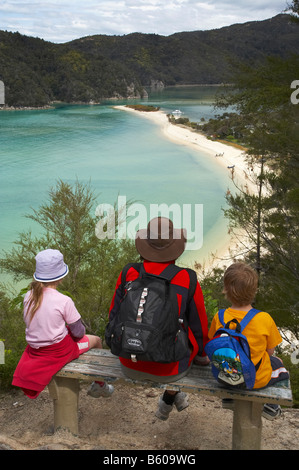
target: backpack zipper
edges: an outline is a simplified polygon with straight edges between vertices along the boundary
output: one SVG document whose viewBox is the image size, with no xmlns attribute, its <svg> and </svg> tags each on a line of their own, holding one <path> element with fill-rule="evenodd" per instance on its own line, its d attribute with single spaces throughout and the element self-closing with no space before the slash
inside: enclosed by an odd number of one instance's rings
<svg viewBox="0 0 299 470">
<path fill-rule="evenodd" d="M 142 315 L 144 311 L 144 307 L 146 302 L 146 298 L 148 294 L 148 288 L 144 287 L 143 291 L 140 298 L 139 305 L 137 312 L 136 322 L 141 323 L 142 321 Z"/>
</svg>

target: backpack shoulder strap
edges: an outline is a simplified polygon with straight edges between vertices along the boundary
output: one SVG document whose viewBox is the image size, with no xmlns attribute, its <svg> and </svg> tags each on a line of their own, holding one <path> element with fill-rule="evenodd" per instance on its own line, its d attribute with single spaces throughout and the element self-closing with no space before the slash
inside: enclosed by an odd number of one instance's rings
<svg viewBox="0 0 299 470">
<path fill-rule="evenodd" d="M 170 264 L 157 276 L 160 277 L 161 277 L 169 281 L 171 281 L 176 274 L 181 271 L 181 268 L 174 264 Z"/>
<path fill-rule="evenodd" d="M 252 308 L 253 309 L 249 310 L 243 319 L 240 323 L 241 327 L 241 331 L 243 331 L 248 324 L 260 311 L 256 309 Z"/>
<path fill-rule="evenodd" d="M 188 293 L 188 303 L 191 301 L 195 293 L 196 288 L 197 284 L 197 275 L 195 271 L 189 268 L 186 268 L 187 273 L 188 272 L 190 280 L 189 288 Z"/>
<path fill-rule="evenodd" d="M 224 317 L 224 313 L 226 309 L 220 309 L 218 312 L 218 316 L 219 320 L 223 327 L 225 327 Z"/>
<path fill-rule="evenodd" d="M 129 263 L 123 268 L 121 276 L 121 285 L 124 287 L 126 283 L 126 277 L 129 270 L 132 267 L 137 270 L 136 271 L 140 272 L 140 268 L 142 263 Z"/>
<path fill-rule="evenodd" d="M 189 281 L 188 298 L 187 303 L 189 303 L 192 299 L 195 293 L 196 288 L 197 284 L 197 276 L 195 271 L 189 268 L 181 268 L 178 266 L 174 264 L 170 264 L 164 269 L 160 275 L 161 277 L 165 278 L 170 281 L 177 273 L 183 270 L 186 270 L 189 276 L 190 283 Z"/>
</svg>

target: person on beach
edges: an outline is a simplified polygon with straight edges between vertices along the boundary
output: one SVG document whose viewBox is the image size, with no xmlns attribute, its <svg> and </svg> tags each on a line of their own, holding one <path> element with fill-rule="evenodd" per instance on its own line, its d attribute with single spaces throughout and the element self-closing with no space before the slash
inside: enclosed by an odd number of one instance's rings
<svg viewBox="0 0 299 470">
<path fill-rule="evenodd" d="M 74 303 L 71 298 L 59 292 L 57 288 L 69 271 L 59 250 L 47 249 L 38 253 L 36 257 L 36 270 L 30 290 L 26 294 L 24 300 L 24 317 L 27 346 L 20 360 L 14 373 L 12 384 L 22 389 L 26 396 L 34 400 L 50 382 L 52 378 L 63 366 L 91 348 L 102 348 L 102 342 L 99 337 L 85 334 L 85 329 Z M 110 396 L 114 388 L 102 381 L 101 386 L 101 396 Z"/>
<path fill-rule="evenodd" d="M 125 375 L 135 380 L 144 379 L 164 383 L 175 381 L 187 374 L 195 357 L 200 364 L 205 365 L 210 362 L 204 352 L 204 347 L 208 339 L 208 324 L 202 291 L 197 279 L 193 296 L 189 303 L 187 302 L 190 283 L 190 277 L 187 270 L 182 268 L 171 280 L 171 284 L 175 290 L 178 304 L 181 310 L 180 317 L 186 317 L 188 326 L 189 351 L 187 357 L 179 361 L 170 363 L 163 363 L 143 361 L 132 362 L 131 360 L 120 357 L 121 366 Z M 186 239 L 184 230 L 175 229 L 171 220 L 164 217 L 159 217 L 151 220 L 146 229 L 142 229 L 137 232 L 135 240 L 135 246 L 142 259 L 142 265 L 147 273 L 159 275 L 169 265 L 175 262 L 185 249 Z M 188 407 L 188 395 L 182 391 L 177 392 L 166 390 L 159 398 L 158 408 L 156 412 L 156 417 L 162 420 L 167 420 L 174 406 L 179 412 Z M 118 310 L 122 295 L 122 272 L 117 281 L 114 295 L 110 306 L 109 321 L 112 321 Z M 126 282 L 136 280 L 139 275 L 138 267 L 130 267 L 126 274 Z"/>
<path fill-rule="evenodd" d="M 244 329 L 243 333 L 246 337 L 249 344 L 251 355 L 251 360 L 257 367 L 254 389 L 259 389 L 289 378 L 289 374 L 285 368 L 280 358 L 274 356 L 275 347 L 281 343 L 282 339 L 274 321 L 268 313 L 261 311 L 256 315 Z M 240 322 L 244 317 L 248 311 L 252 309 L 252 305 L 258 288 L 258 276 L 256 271 L 250 266 L 242 262 L 237 262 L 229 266 L 224 275 L 224 287 L 223 292 L 232 305 L 224 313 L 224 320 L 225 324 L 234 319 Z M 263 416 L 268 419 L 274 419 L 281 415 L 281 406 L 272 404 L 264 404 Z M 217 313 L 213 319 L 208 333 L 209 339 L 212 339 L 216 331 L 222 326 Z M 233 408 L 233 400 L 229 399 L 223 399 L 223 408 Z"/>
</svg>

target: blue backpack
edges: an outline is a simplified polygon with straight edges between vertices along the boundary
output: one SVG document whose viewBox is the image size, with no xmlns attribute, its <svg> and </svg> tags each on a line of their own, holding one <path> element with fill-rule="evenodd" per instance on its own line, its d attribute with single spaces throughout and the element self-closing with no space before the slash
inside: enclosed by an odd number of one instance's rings
<svg viewBox="0 0 299 470">
<path fill-rule="evenodd" d="M 250 348 L 247 339 L 242 333 L 244 329 L 256 314 L 260 311 L 253 308 L 248 312 L 240 323 L 235 318 L 226 324 L 224 322 L 224 309 L 218 311 L 219 320 L 223 326 L 216 331 L 214 337 L 205 345 L 205 351 L 211 362 L 213 375 L 219 382 L 228 386 L 251 389 L 254 387 L 256 373 L 261 361 L 255 366 L 251 360 Z M 229 328 L 230 323 L 236 323 L 235 329 Z"/>
</svg>

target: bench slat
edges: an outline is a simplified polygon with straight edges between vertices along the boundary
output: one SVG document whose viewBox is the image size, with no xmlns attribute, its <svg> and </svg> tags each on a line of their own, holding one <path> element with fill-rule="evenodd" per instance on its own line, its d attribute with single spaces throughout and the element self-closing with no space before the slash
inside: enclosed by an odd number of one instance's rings
<svg viewBox="0 0 299 470">
<path fill-rule="evenodd" d="M 266 403 L 279 403 L 283 405 L 288 405 L 292 404 L 292 393 L 289 381 L 283 381 L 274 386 L 258 390 L 234 390 L 224 387 L 215 380 L 209 366 L 203 367 L 193 365 L 188 375 L 179 381 L 167 384 L 133 380 L 126 377 L 122 371 L 118 357 L 112 355 L 109 350 L 97 349 L 93 349 L 80 356 L 77 360 L 73 361 L 62 368 L 57 374 L 57 376 L 77 379 L 94 380 L 104 380 L 108 382 L 114 381 L 145 385 L 158 388 L 187 391 L 216 396 L 223 398 L 234 398 L 240 400 L 247 400 Z"/>
</svg>

